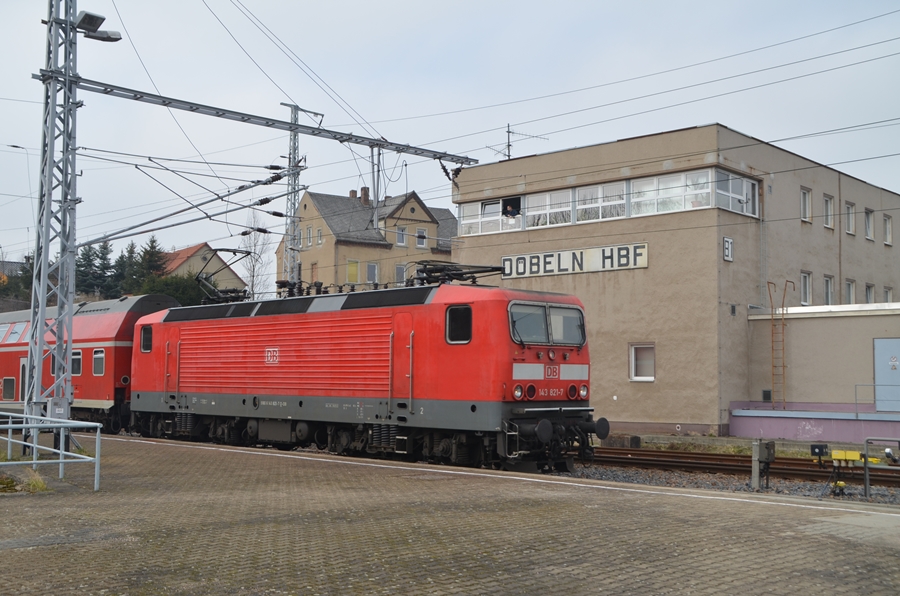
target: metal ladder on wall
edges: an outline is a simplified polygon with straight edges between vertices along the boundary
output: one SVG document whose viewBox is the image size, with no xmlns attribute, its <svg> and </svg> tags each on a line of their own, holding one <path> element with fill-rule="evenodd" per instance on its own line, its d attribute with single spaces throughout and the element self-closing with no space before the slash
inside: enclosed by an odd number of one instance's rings
<svg viewBox="0 0 900 596">
<path fill-rule="evenodd" d="M 772 380 L 772 400 L 773 410 L 780 401 L 782 409 L 786 409 L 786 393 L 785 395 L 787 365 L 785 348 L 786 338 L 785 306 L 784 305 L 788 283 L 795 290 L 794 282 L 786 279 L 780 308 L 776 309 L 772 292 L 777 290 L 774 282 L 767 282 L 771 317 L 771 332 Z"/>
</svg>

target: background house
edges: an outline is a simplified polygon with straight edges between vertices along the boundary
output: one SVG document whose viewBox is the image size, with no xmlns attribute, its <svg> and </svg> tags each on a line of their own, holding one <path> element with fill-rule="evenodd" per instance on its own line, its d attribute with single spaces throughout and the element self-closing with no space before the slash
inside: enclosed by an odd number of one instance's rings
<svg viewBox="0 0 900 596">
<path fill-rule="evenodd" d="M 420 260 L 450 260 L 451 243 L 457 232 L 457 219 L 449 209 L 429 208 L 414 191 L 401 195 L 387 197 L 377 205 L 378 227 L 374 224 L 376 209 L 367 187 L 363 187 L 358 194 L 355 190 L 344 196 L 305 192 L 299 203 L 301 237 L 287 244 L 287 249 L 299 251 L 300 277 L 304 285 L 319 282 L 324 286 L 361 289 L 389 285 L 402 285 L 413 273 L 411 264 Z M 280 279 L 287 279 L 288 275 L 283 266 L 285 243 L 284 238 L 275 251 Z"/>
<path fill-rule="evenodd" d="M 234 272 L 222 257 L 205 242 L 173 252 L 166 253 L 166 263 L 165 276 L 173 276 L 182 275 L 194 278 L 201 271 L 206 275 L 215 273 L 212 277 L 219 289 L 232 289 L 243 290 L 248 286 L 238 274 Z"/>
</svg>

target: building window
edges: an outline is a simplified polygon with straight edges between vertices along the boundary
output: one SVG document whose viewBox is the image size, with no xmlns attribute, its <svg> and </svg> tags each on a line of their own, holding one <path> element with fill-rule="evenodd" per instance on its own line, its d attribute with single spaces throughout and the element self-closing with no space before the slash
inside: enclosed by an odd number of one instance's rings
<svg viewBox="0 0 900 596">
<path fill-rule="evenodd" d="M 885 215 L 883 220 L 884 236 L 884 244 L 888 245 L 892 245 L 892 219 L 890 215 Z"/>
<path fill-rule="evenodd" d="M 875 291 L 875 286 L 872 284 L 866 284 L 865 289 L 865 301 L 867 304 L 871 304 L 875 302 L 875 297 L 874 299 Z"/>
<path fill-rule="evenodd" d="M 855 304 L 855 280 L 845 280 L 844 289 L 844 304 Z"/>
<path fill-rule="evenodd" d="M 807 306 L 811 304 L 811 274 L 808 272 L 801 272 L 800 277 L 800 305 Z"/>
<path fill-rule="evenodd" d="M 395 264 L 395 281 L 399 287 L 405 285 L 406 277 L 406 264 Z"/>
<path fill-rule="evenodd" d="M 834 280 L 832 276 L 824 276 L 824 292 L 823 301 L 825 305 L 834 305 Z"/>
<path fill-rule="evenodd" d="M 105 349 L 93 349 L 93 355 L 92 372 L 93 376 L 103 376 L 105 373 Z"/>
<path fill-rule="evenodd" d="M 844 211 L 845 217 L 845 232 L 848 234 L 855 234 L 855 205 L 852 203 L 845 203 L 845 207 Z"/>
<path fill-rule="evenodd" d="M 367 283 L 378 283 L 378 263 L 369 262 L 366 266 L 367 274 Z"/>
<path fill-rule="evenodd" d="M 525 224 L 526 228 L 561 225 L 571 223 L 572 211 L 571 190 L 565 190 L 538 194 L 525 197 Z"/>
<path fill-rule="evenodd" d="M 824 226 L 829 228 L 833 228 L 834 208 L 833 209 L 834 203 L 833 197 L 824 194 L 823 216 Z"/>
<path fill-rule="evenodd" d="M 801 220 L 807 222 L 811 222 L 811 191 L 808 189 L 802 188 L 800 192 L 800 212 Z"/>
<path fill-rule="evenodd" d="M 82 373 L 82 350 L 73 350 L 72 354 L 71 371 L 72 376 L 80 376 Z M 54 377 L 55 375 L 55 358 L 52 359 L 54 365 L 52 368 Z"/>
<path fill-rule="evenodd" d="M 870 240 L 874 240 L 874 211 L 867 209 L 864 211 L 865 237 Z"/>
<path fill-rule="evenodd" d="M 399 246 L 406 246 L 407 241 L 406 240 L 407 232 L 407 228 L 404 226 L 398 226 L 396 230 L 396 244 Z"/>
<path fill-rule="evenodd" d="M 317 232 L 316 243 L 320 246 L 323 242 L 323 231 L 321 228 L 317 228 Z"/>
<path fill-rule="evenodd" d="M 716 206 L 733 211 L 756 216 L 757 212 L 757 183 L 716 169 Z"/>
<path fill-rule="evenodd" d="M 604 185 L 581 188 L 577 190 L 576 209 L 576 222 L 594 221 L 600 219 L 611 219 L 622 218 L 626 216 L 626 198 L 624 181 Z"/>
<path fill-rule="evenodd" d="M 884 302 L 889 303 L 893 302 L 892 289 L 891 287 L 885 287 L 883 290 L 883 294 Z"/>
<path fill-rule="evenodd" d="M 348 260 L 347 265 L 347 283 L 359 283 L 359 261 L 353 260 Z"/>
<path fill-rule="evenodd" d="M 427 230 L 423 228 L 417 228 L 416 233 L 416 244 L 417 248 L 427 248 Z"/>
<path fill-rule="evenodd" d="M 446 322 L 446 343 L 457 344 L 469 343 L 472 338 L 472 311 L 470 306 L 465 305 L 459 306 L 451 306 L 447 309 Z"/>
<path fill-rule="evenodd" d="M 649 382 L 655 380 L 655 344 L 632 344 L 629 346 L 630 354 L 630 380 L 634 381 Z"/>
<path fill-rule="evenodd" d="M 307 246 L 311 246 L 312 244 L 312 227 L 310 226 L 308 227 L 307 228 L 307 243 L 306 241 Z"/>
</svg>

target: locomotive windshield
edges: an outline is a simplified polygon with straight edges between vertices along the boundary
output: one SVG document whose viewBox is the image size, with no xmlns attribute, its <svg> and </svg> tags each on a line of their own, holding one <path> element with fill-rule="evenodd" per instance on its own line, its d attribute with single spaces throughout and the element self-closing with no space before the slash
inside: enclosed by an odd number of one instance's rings
<svg viewBox="0 0 900 596">
<path fill-rule="evenodd" d="M 521 303 L 512 303 L 509 308 L 511 334 L 514 341 L 523 344 L 545 344 L 580 345 L 585 344 L 584 322 L 582 312 L 578 308 Z"/>
</svg>

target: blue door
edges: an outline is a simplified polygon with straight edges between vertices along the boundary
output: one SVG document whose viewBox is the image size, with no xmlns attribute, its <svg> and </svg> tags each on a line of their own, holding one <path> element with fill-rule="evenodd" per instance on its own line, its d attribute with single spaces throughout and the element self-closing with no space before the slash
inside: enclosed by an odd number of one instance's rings
<svg viewBox="0 0 900 596">
<path fill-rule="evenodd" d="M 890 338 L 886 339 L 874 339 L 874 350 L 875 388 L 876 410 L 880 412 L 900 412 L 900 338 Z"/>
</svg>

